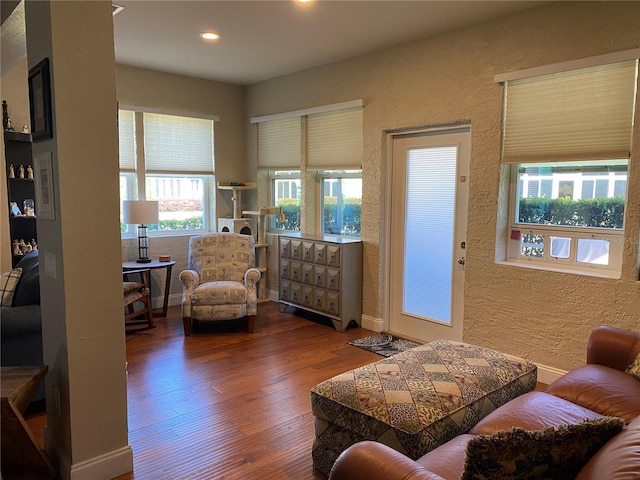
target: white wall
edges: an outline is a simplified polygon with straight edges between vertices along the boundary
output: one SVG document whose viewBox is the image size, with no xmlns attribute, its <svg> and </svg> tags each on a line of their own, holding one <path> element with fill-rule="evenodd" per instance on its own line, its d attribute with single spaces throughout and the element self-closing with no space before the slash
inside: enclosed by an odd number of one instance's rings
<svg viewBox="0 0 640 480">
<path fill-rule="evenodd" d="M 364 241 L 364 272 L 363 315 L 377 319 L 385 317 L 387 301 L 384 297 L 386 259 L 385 250 L 385 190 L 389 176 L 386 137 L 387 131 L 471 121 L 472 137 L 466 265 L 464 340 L 519 355 L 542 364 L 566 370 L 584 362 L 585 347 L 591 328 L 603 323 L 640 330 L 640 283 L 636 282 L 638 230 L 640 222 L 640 182 L 630 182 L 626 215 L 627 242 L 622 279 L 615 280 L 522 269 L 497 265 L 494 260 L 498 241 L 499 214 L 506 207 L 499 194 L 501 190 L 500 158 L 502 87 L 494 83 L 494 74 L 640 47 L 640 2 L 564 2 L 541 6 L 525 12 L 353 59 L 280 77 L 248 87 L 247 117 L 266 115 L 356 99 L 364 99 L 364 131 L 362 237 Z M 640 175 L 640 131 L 637 124 L 630 179 Z M 256 167 L 255 125 L 247 126 L 248 152 Z"/>
</svg>

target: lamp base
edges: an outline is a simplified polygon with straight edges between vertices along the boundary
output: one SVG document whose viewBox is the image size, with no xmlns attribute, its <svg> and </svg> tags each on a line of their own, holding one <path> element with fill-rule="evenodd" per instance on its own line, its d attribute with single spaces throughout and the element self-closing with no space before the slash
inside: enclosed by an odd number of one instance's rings
<svg viewBox="0 0 640 480">
<path fill-rule="evenodd" d="M 149 263 L 153 260 L 150 258 L 138 258 L 136 261 L 136 263 Z"/>
</svg>

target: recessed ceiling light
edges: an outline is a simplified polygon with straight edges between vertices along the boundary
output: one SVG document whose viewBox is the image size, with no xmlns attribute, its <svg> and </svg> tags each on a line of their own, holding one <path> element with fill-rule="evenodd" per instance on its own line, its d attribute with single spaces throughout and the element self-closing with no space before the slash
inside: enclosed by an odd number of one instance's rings
<svg viewBox="0 0 640 480">
<path fill-rule="evenodd" d="M 198 35 L 203 39 L 208 40 L 218 40 L 220 37 L 220 35 L 213 32 L 202 32 Z"/>
</svg>

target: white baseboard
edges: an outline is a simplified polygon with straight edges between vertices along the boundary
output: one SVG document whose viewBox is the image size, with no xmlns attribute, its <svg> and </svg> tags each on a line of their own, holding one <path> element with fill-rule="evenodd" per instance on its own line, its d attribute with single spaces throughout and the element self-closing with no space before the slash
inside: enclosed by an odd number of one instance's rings
<svg viewBox="0 0 640 480">
<path fill-rule="evenodd" d="M 71 465 L 68 478 L 71 480 L 82 480 L 111 479 L 133 471 L 133 453 L 131 448 L 128 444 L 126 447 L 98 456 L 86 461 Z"/>
<path fill-rule="evenodd" d="M 384 328 L 384 323 L 383 319 L 372 317 L 365 315 L 361 315 L 361 328 L 369 330 L 378 333 L 382 332 Z"/>
<path fill-rule="evenodd" d="M 552 383 L 559 378 L 567 373 L 567 371 L 544 365 L 540 364 L 536 364 L 538 368 L 538 373 L 537 378 L 538 382 L 543 383 L 548 385 Z"/>
</svg>

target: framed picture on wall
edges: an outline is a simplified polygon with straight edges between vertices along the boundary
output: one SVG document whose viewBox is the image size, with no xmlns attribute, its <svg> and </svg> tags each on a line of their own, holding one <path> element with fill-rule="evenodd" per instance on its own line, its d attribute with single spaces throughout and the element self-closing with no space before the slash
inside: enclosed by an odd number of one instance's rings
<svg viewBox="0 0 640 480">
<path fill-rule="evenodd" d="M 31 124 L 31 132 L 33 141 L 37 141 L 47 139 L 53 137 L 51 100 L 49 59 L 45 58 L 29 71 L 28 81 Z"/>
<path fill-rule="evenodd" d="M 55 220 L 55 195 L 53 179 L 52 152 L 43 152 L 34 155 L 34 173 L 36 188 L 36 214 L 38 218 L 51 220 Z"/>
</svg>

